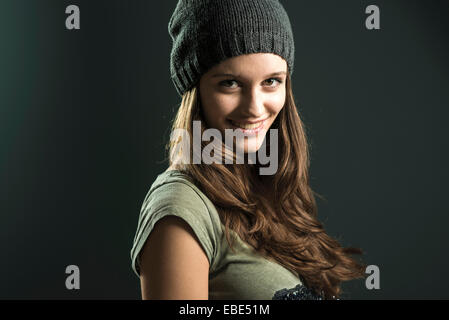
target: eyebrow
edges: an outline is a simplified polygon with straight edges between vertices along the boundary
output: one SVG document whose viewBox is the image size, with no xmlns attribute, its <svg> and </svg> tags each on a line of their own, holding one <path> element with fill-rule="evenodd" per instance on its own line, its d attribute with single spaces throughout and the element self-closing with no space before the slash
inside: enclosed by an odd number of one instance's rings
<svg viewBox="0 0 449 320">
<path fill-rule="evenodd" d="M 211 76 L 213 78 L 218 77 L 229 76 L 234 77 L 238 77 L 240 76 L 229 73 L 218 73 Z M 286 72 L 284 71 L 280 71 L 278 72 L 272 73 L 265 76 L 266 78 L 271 77 L 279 75 L 286 75 Z"/>
</svg>

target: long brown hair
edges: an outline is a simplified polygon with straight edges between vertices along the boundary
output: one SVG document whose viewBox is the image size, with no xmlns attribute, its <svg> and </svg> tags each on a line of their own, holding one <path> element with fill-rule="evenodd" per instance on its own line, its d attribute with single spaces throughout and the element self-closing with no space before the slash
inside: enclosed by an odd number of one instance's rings
<svg viewBox="0 0 449 320">
<path fill-rule="evenodd" d="M 304 125 L 299 116 L 292 93 L 289 73 L 286 80 L 286 102 L 270 128 L 278 128 L 279 139 L 278 148 L 278 169 L 274 175 L 258 175 L 259 163 L 251 164 L 218 164 L 193 163 L 191 154 L 189 164 L 176 164 L 176 169 L 185 172 L 215 205 L 225 228 L 227 242 L 232 250 L 232 244 L 229 238 L 229 229 L 235 231 L 240 238 L 256 250 L 261 255 L 297 273 L 307 287 L 326 298 L 339 298 L 341 293 L 340 282 L 365 277 L 365 265 L 353 259 L 350 255 L 364 253 L 359 248 L 344 248 L 326 233 L 322 225 L 317 219 L 317 205 L 314 197 L 315 193 L 309 185 L 309 150 Z M 177 129 L 185 129 L 190 135 L 190 147 L 194 144 L 192 126 L 194 120 L 201 121 L 201 134 L 207 126 L 202 113 L 198 88 L 194 87 L 183 95 L 181 103 L 172 125 L 172 133 Z M 174 166 L 174 150 L 180 140 L 171 140 L 165 147 L 169 153 L 170 165 Z M 202 150 L 207 143 L 202 141 Z M 269 146 L 269 133 L 266 137 Z"/>
</svg>

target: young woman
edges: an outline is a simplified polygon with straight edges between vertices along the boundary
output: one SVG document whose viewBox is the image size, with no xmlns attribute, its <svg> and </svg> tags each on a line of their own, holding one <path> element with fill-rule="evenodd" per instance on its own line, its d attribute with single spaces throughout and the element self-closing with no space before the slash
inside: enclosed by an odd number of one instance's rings
<svg viewBox="0 0 449 320">
<path fill-rule="evenodd" d="M 289 19 L 278 0 L 220 0 L 198 1 L 180 0 L 169 22 L 169 31 L 173 41 L 171 60 L 171 77 L 182 100 L 171 130 L 185 135 L 173 136 L 169 143 L 170 167 L 156 178 L 143 203 L 131 255 L 133 271 L 141 278 L 142 299 L 337 299 L 341 297 L 341 282 L 365 277 L 365 266 L 350 256 L 363 252 L 355 248 L 344 248 L 327 234 L 317 218 L 317 205 L 308 181 L 309 153 L 304 126 L 297 112 L 291 87 L 294 57 L 294 41 Z M 225 140 L 227 130 L 243 134 L 245 139 Z M 262 174 L 268 156 L 275 169 L 273 174 Z M 244 154 L 243 163 L 236 162 L 238 149 Z M 207 148 L 213 142 L 218 147 L 210 154 Z M 200 128 L 196 133 L 195 124 Z"/>
</svg>

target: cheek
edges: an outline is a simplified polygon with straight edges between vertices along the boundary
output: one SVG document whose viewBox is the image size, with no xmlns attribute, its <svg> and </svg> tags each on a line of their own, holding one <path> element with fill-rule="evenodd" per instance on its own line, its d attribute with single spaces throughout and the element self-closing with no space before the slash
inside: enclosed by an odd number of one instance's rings
<svg viewBox="0 0 449 320">
<path fill-rule="evenodd" d="M 267 104 L 269 106 L 270 112 L 277 115 L 282 109 L 284 106 L 286 100 L 285 95 L 285 91 L 283 92 L 281 92 L 278 94 L 273 95 L 270 99 Z"/>
<path fill-rule="evenodd" d="M 213 95 L 209 101 L 210 110 L 210 114 L 214 117 L 216 121 L 220 121 L 228 117 L 228 116 L 232 111 L 233 110 L 235 105 L 236 105 L 234 101 L 228 97 L 217 95 Z"/>
<path fill-rule="evenodd" d="M 207 120 L 213 119 L 215 115 L 216 109 L 216 102 L 210 94 L 205 94 L 201 96 L 201 106 L 203 113 Z"/>
</svg>

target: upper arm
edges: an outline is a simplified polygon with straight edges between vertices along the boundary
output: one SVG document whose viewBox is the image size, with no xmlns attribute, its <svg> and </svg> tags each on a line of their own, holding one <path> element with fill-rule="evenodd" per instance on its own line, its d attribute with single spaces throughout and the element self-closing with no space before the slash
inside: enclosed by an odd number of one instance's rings
<svg viewBox="0 0 449 320">
<path fill-rule="evenodd" d="M 191 299 L 200 300 L 208 300 L 208 292 L 209 262 L 205 252 L 192 229 L 182 218 L 172 215 L 164 217 L 157 221 L 153 229 L 142 248 L 140 255 L 140 276 L 142 299 L 187 300 Z"/>
</svg>

